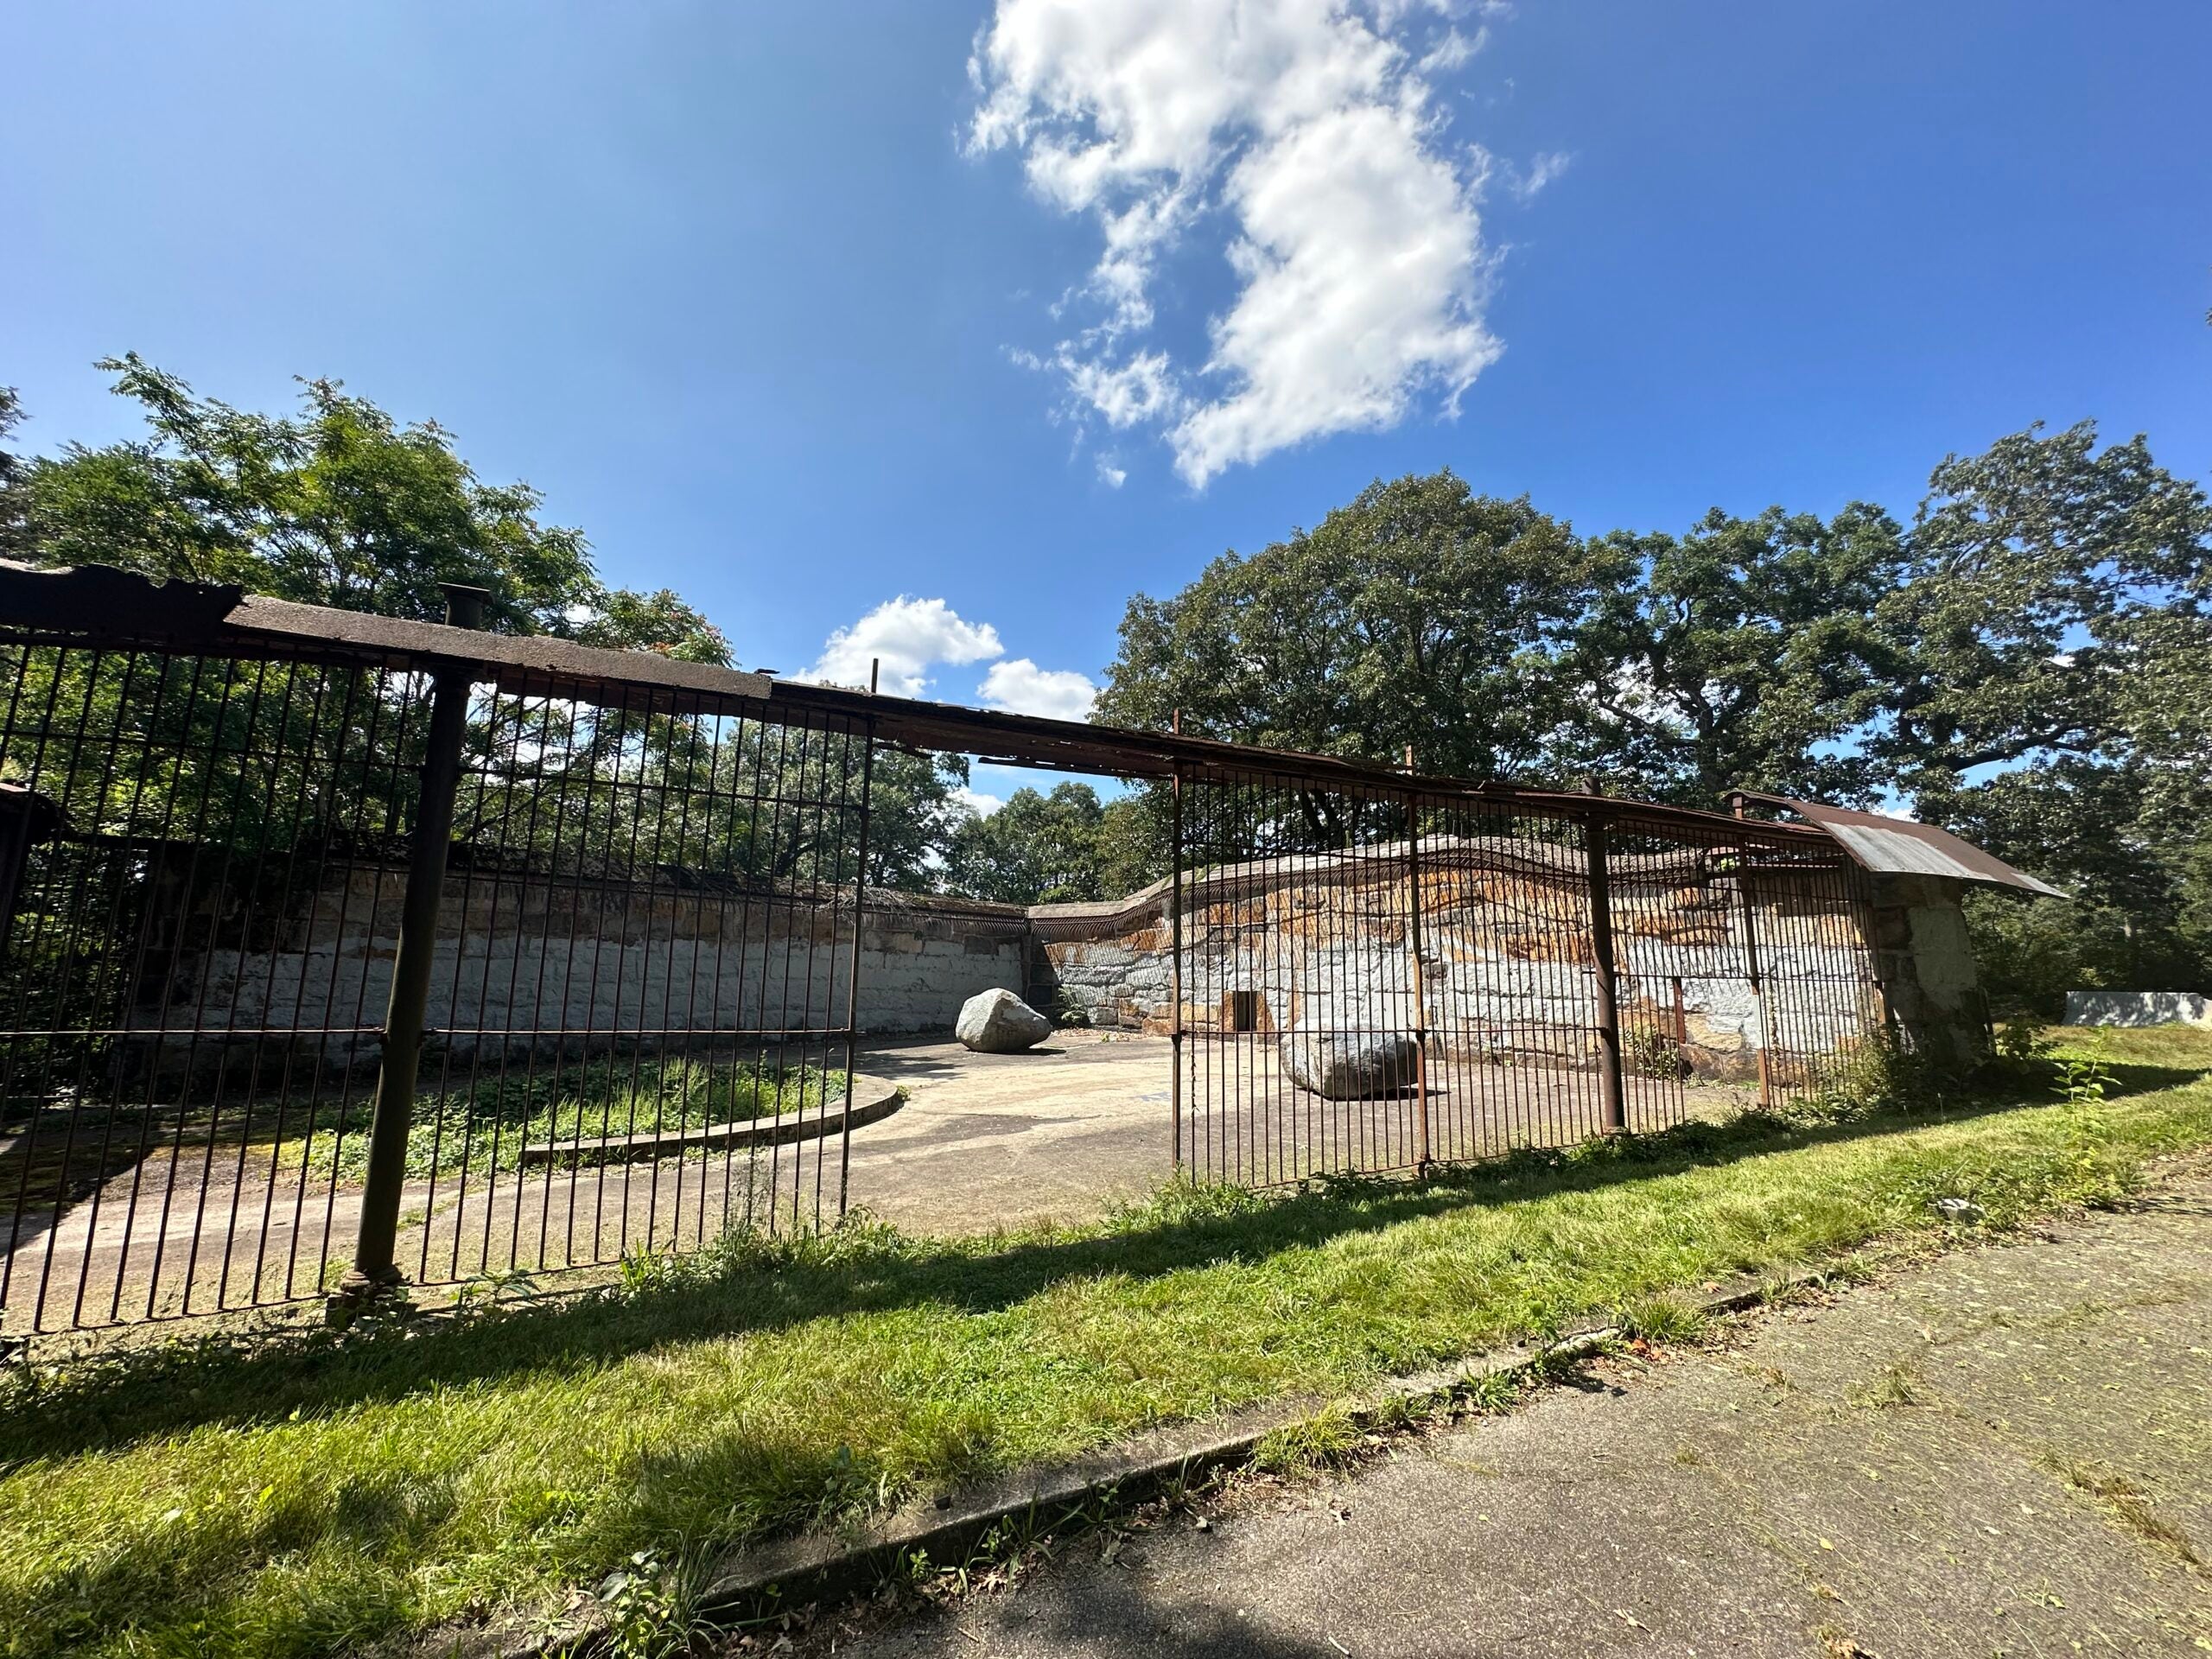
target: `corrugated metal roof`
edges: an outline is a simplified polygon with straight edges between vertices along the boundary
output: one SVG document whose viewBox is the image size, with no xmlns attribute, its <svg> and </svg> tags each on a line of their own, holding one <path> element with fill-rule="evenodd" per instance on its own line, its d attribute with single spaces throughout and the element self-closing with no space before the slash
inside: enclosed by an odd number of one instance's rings
<svg viewBox="0 0 2212 1659">
<path fill-rule="evenodd" d="M 2017 869 L 1986 851 L 1940 828 L 1910 820 L 1859 811 L 1814 802 L 1745 791 L 1738 792 L 1745 798 L 1784 808 L 1827 831 L 1863 867 L 1875 873 L 1924 874 L 2063 898 L 2069 896 L 2061 889 Z"/>
</svg>

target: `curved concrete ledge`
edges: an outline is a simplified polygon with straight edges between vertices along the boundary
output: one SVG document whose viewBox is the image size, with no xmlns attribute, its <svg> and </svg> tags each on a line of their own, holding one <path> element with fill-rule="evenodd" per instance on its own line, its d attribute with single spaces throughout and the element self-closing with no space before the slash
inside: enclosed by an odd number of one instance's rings
<svg viewBox="0 0 2212 1659">
<path fill-rule="evenodd" d="M 849 1120 L 837 1102 L 826 1111 L 784 1113 L 768 1117 L 661 1132 L 574 1139 L 524 1147 L 519 1160 L 525 1166 L 574 1158 L 586 1163 L 614 1162 L 677 1155 L 693 1151 L 770 1145 L 819 1138 L 836 1133 L 846 1124 L 856 1128 L 889 1116 L 905 1103 L 898 1087 L 885 1078 L 855 1073 L 853 1079 L 853 1102 Z"/>
</svg>

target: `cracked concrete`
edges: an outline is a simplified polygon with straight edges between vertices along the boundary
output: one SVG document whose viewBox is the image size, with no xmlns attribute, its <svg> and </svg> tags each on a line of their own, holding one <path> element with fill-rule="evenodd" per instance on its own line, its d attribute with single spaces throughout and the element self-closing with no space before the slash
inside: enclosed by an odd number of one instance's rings
<svg viewBox="0 0 2212 1659">
<path fill-rule="evenodd" d="M 1360 1471 L 1216 1508 L 1202 1532 L 1187 1515 L 1128 1538 L 1085 1539 L 1020 1585 L 890 1629 L 836 1633 L 836 1651 L 887 1656 L 1066 1655 L 1427 1656 L 2011 1656 L 2212 1652 L 2212 1173 L 2201 1162 L 2134 1211 L 2081 1217 L 2037 1241 L 1961 1251 L 1826 1303 L 1756 1316 L 1725 1346 L 1605 1362 L 1579 1387 L 1551 1389 L 1516 1414 L 1407 1440 Z"/>
</svg>

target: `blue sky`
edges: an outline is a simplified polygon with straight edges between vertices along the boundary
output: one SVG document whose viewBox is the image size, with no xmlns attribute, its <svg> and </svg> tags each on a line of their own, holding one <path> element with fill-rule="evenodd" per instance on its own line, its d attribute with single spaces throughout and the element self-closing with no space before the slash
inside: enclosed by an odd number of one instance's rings
<svg viewBox="0 0 2212 1659">
<path fill-rule="evenodd" d="M 280 404 L 294 373 L 333 375 L 407 417 L 435 416 L 487 478 L 527 478 L 623 584 L 676 587 L 724 625 L 744 661 L 792 672 L 889 650 L 933 696 L 1067 709 L 1102 675 L 1129 593 L 1173 591 L 1222 549 L 1259 547 L 1382 477 L 1443 465 L 1595 530 L 1684 526 L 1707 507 L 1833 509 L 1856 497 L 1909 511 L 1933 462 L 2039 419 L 2146 433 L 2167 467 L 2202 477 L 2212 461 L 2212 9 L 2195 0 L 2059 3 L 1314 4 L 1229 0 L 1012 0 L 804 6 L 200 3 L 19 7 L 10 16 L 0 379 L 22 391 L 33 448 L 119 436 L 130 423 L 90 361 L 130 348 L 235 404 Z M 900 594 L 927 604 L 861 620 Z"/>
</svg>

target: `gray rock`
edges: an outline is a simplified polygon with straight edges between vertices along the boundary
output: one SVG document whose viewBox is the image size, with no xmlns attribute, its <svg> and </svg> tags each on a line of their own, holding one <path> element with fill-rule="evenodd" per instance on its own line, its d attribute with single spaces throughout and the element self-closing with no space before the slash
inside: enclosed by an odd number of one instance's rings
<svg viewBox="0 0 2212 1659">
<path fill-rule="evenodd" d="M 994 988 L 969 999 L 963 1007 L 956 1025 L 956 1036 L 967 1047 L 975 1052 L 1001 1053 L 1024 1051 L 1049 1036 L 1054 1029 L 1051 1021 L 1007 989 Z"/>
<path fill-rule="evenodd" d="M 1297 1085 L 1332 1099 L 1370 1098 L 1402 1093 L 1414 1085 L 1419 1046 L 1411 1037 L 1369 1034 L 1345 1035 L 1294 1031 L 1283 1035 L 1281 1049 L 1284 1071 Z"/>
</svg>

